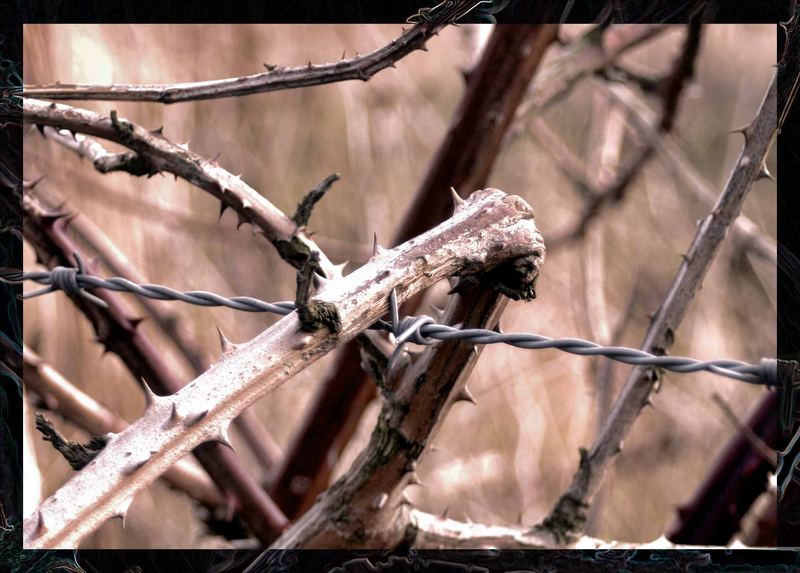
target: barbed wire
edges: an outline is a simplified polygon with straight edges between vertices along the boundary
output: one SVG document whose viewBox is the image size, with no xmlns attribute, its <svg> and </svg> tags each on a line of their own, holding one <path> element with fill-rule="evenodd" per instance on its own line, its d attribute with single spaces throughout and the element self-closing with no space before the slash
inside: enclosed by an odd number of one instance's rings
<svg viewBox="0 0 800 573">
<path fill-rule="evenodd" d="M 747 383 L 779 387 L 777 360 L 765 357 L 759 364 L 727 359 L 704 361 L 674 356 L 657 356 L 638 349 L 618 346 L 605 346 L 579 338 L 553 338 L 532 333 L 504 333 L 500 331 L 440 324 L 432 317 L 425 315 L 400 318 L 395 289 L 389 295 L 389 320 L 379 320 L 369 328 L 390 332 L 395 338 L 395 348 L 389 359 L 387 367 L 391 371 L 401 355 L 405 345 L 410 342 L 423 345 L 430 345 L 440 341 L 460 340 L 472 344 L 504 344 L 523 349 L 555 349 L 582 356 L 601 356 L 630 365 L 660 368 L 679 373 L 706 371 Z M 23 294 L 21 298 L 29 299 L 60 290 L 72 296 L 79 296 L 106 309 L 106 302 L 85 290 L 97 288 L 129 293 L 158 300 L 173 300 L 206 307 L 220 306 L 247 312 L 266 312 L 286 316 L 295 310 L 295 302 L 289 301 L 270 303 L 255 298 L 242 296 L 226 297 L 206 291 L 180 291 L 161 285 L 135 283 L 122 277 L 102 278 L 85 274 L 83 262 L 76 252 L 77 267 L 56 266 L 52 270 L 24 272 L 18 269 L 0 268 L 0 281 L 15 284 L 30 280 L 47 287 Z"/>
</svg>

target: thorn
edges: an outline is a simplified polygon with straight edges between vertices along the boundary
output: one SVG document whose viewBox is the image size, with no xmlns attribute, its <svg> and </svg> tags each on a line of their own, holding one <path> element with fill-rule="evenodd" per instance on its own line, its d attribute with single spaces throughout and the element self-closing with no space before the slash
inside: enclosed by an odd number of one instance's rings
<svg viewBox="0 0 800 573">
<path fill-rule="evenodd" d="M 451 185 L 450 190 L 454 207 L 454 213 L 459 211 L 460 208 L 465 204 L 465 200 L 462 198 L 460 196 L 455 189 Z"/>
<path fill-rule="evenodd" d="M 442 518 L 444 519 L 448 519 L 448 514 L 450 510 L 450 505 L 448 505 L 445 509 L 442 514 Z"/>
<path fill-rule="evenodd" d="M 498 322 L 492 330 L 497 333 L 503 335 L 501 334 L 505 334 L 503 330 L 501 328 L 499 321 Z"/>
<path fill-rule="evenodd" d="M 238 213 L 237 216 L 238 219 L 236 229 L 239 230 L 241 226 L 248 222 L 242 213 Z"/>
<path fill-rule="evenodd" d="M 129 501 L 122 502 L 121 507 L 115 511 L 111 518 L 120 518 L 122 521 L 122 528 L 125 529 L 127 522 L 127 516 L 132 500 L 133 499 L 127 500 Z"/>
<path fill-rule="evenodd" d="M 337 265 L 333 265 L 333 271 L 335 275 L 339 278 L 343 277 L 343 274 L 344 270 L 349 263 L 351 261 L 347 260 L 349 261 L 345 261 L 342 263 Z"/>
<path fill-rule="evenodd" d="M 152 391 L 144 377 L 140 378 L 145 395 L 146 403 L 146 407 L 149 408 L 153 406 L 158 403 L 160 397 Z"/>
<path fill-rule="evenodd" d="M 229 207 L 225 202 L 221 201 L 220 203 L 220 207 L 218 219 L 220 221 L 225 211 Z"/>
<path fill-rule="evenodd" d="M 218 325 L 216 326 L 220 342 L 221 349 L 223 355 L 225 355 L 236 350 L 240 345 L 233 343 L 228 339 L 227 339 Z"/>
<path fill-rule="evenodd" d="M 373 248 L 372 253 L 373 257 L 377 255 L 380 255 L 386 252 L 386 249 L 385 249 L 378 244 L 377 234 L 375 231 L 373 234 Z"/>
<path fill-rule="evenodd" d="M 729 131 L 729 134 L 740 133 L 744 136 L 745 140 L 745 146 L 749 141 L 751 133 L 751 125 L 746 125 Z"/>
<path fill-rule="evenodd" d="M 517 520 L 517 524 L 521 526 L 523 525 L 523 514 L 522 510 L 519 510 L 518 513 Z"/>
<path fill-rule="evenodd" d="M 456 397 L 455 401 L 457 402 L 462 401 L 466 401 L 476 405 L 478 404 L 473 395 L 465 385 Z"/>
<path fill-rule="evenodd" d="M 45 177 L 45 175 L 42 175 L 30 182 L 27 182 L 23 183 L 23 188 L 26 189 L 34 189 Z"/>
<path fill-rule="evenodd" d="M 776 181 L 775 177 L 770 173 L 766 165 L 765 158 L 762 162 L 760 169 L 755 179 L 758 180 L 766 178 L 774 182 Z"/>
<path fill-rule="evenodd" d="M 163 125 L 153 130 L 149 130 L 149 133 L 155 136 L 163 136 Z"/>
<path fill-rule="evenodd" d="M 465 521 L 467 524 L 473 524 L 473 522 L 470 517 L 466 511 L 464 511 L 464 515 Z"/>
<path fill-rule="evenodd" d="M 230 438 L 227 425 L 223 425 L 220 429 L 218 433 L 211 441 L 218 442 L 224 446 L 230 448 L 233 452 L 235 450 Z"/>
<path fill-rule="evenodd" d="M 46 138 L 44 130 L 45 126 L 41 124 L 36 124 L 36 128 L 39 132 L 43 138 Z"/>
<path fill-rule="evenodd" d="M 190 427 L 196 424 L 201 420 L 207 415 L 209 410 L 206 409 L 201 411 L 194 414 L 189 415 L 184 418 L 184 427 Z"/>
<path fill-rule="evenodd" d="M 344 60 L 346 56 L 346 50 L 343 50 L 342 57 L 341 55 L 341 60 Z"/>
<path fill-rule="evenodd" d="M 123 468 L 122 473 L 124 475 L 131 475 L 141 468 L 144 464 L 148 461 L 149 457 L 147 459 L 141 460 L 130 464 Z"/>
<path fill-rule="evenodd" d="M 138 327 L 147 317 L 136 317 L 129 320 L 131 328 L 131 330 L 136 330 Z"/>
<path fill-rule="evenodd" d="M 179 147 L 187 151 L 189 151 L 189 141 L 187 141 L 184 143 L 178 144 L 178 148 Z"/>
<path fill-rule="evenodd" d="M 216 164 L 218 163 L 218 159 L 221 157 L 222 151 L 218 151 L 211 159 L 210 162 Z"/>
<path fill-rule="evenodd" d="M 263 65 L 266 69 L 268 72 L 275 71 L 278 67 L 278 66 L 273 64 L 263 63 Z"/>
<path fill-rule="evenodd" d="M 162 427 L 167 428 L 175 424 L 180 420 L 180 416 L 177 409 L 177 403 L 173 401 L 171 410 L 170 415 L 168 419 Z"/>
<path fill-rule="evenodd" d="M 423 483 L 420 480 L 418 475 L 416 471 L 414 471 L 409 474 L 408 485 L 416 485 L 421 487 L 425 487 Z"/>
</svg>

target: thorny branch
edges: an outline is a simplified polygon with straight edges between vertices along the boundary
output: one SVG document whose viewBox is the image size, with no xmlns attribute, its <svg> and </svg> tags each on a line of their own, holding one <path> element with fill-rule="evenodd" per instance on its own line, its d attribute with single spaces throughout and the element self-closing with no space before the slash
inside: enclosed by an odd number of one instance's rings
<svg viewBox="0 0 800 573">
<path fill-rule="evenodd" d="M 396 62 L 415 50 L 426 50 L 426 42 L 474 3 L 469 0 L 457 0 L 442 9 L 432 20 L 419 23 L 385 46 L 365 55 L 333 63 L 319 65 L 311 64 L 295 67 L 288 67 L 266 64 L 267 72 L 234 78 L 197 82 L 155 85 L 137 84 L 88 85 L 59 83 L 45 86 L 27 86 L 23 88 L 23 96 L 50 99 L 108 100 L 154 101 L 166 104 L 198 100 L 238 96 L 319 85 L 348 80 L 368 80 L 376 73 L 388 67 L 395 67 Z"/>
<path fill-rule="evenodd" d="M 78 308 L 91 322 L 97 335 L 97 340 L 120 357 L 137 381 L 146 381 L 161 394 L 173 394 L 185 384 L 166 363 L 163 356 L 138 326 L 139 321 L 131 316 L 116 294 L 108 291 L 97 291 L 97 296 L 105 302 L 108 308 L 101 308 L 81 297 L 71 298 Z M 221 444 L 205 444 L 193 452 L 225 496 L 229 514 L 236 509 L 254 534 L 266 544 L 287 524 L 286 518 L 242 465 L 232 451 Z M 23 197 L 23 231 L 26 239 L 35 250 L 41 262 L 51 268 L 58 265 L 70 266 L 75 263 L 71 258 L 77 249 L 66 233 L 67 218 L 61 213 L 46 212 L 28 192 Z"/>
<path fill-rule="evenodd" d="M 146 161 L 150 173 L 169 172 L 210 193 L 221 201 L 221 214 L 227 208 L 231 208 L 237 213 L 239 220 L 238 227 L 247 222 L 272 242 L 282 257 L 296 268 L 300 268 L 313 250 L 320 253 L 320 265 L 327 279 L 337 275 L 337 269 L 306 234 L 286 215 L 241 179 L 222 168 L 217 162 L 208 160 L 189 150 L 187 145 L 174 144 L 164 137 L 161 130 L 149 131 L 117 116 L 113 109 L 110 116 L 102 116 L 93 112 L 60 104 L 42 102 L 38 100 L 23 99 L 23 121 L 40 127 L 49 126 L 110 140 L 125 146 L 134 151 L 140 159 Z"/>
<path fill-rule="evenodd" d="M 109 518 L 124 511 L 138 493 L 196 445 L 212 440 L 226 441 L 227 426 L 238 413 L 343 342 L 351 339 L 385 313 L 389 291 L 395 288 L 400 302 L 451 274 L 467 275 L 494 268 L 504 261 L 532 255 L 530 245 L 537 243 L 538 235 L 529 206 L 521 199 L 492 188 L 474 194 L 449 220 L 412 241 L 374 257 L 368 264 L 343 278 L 326 283 L 316 298 L 335 306 L 341 321 L 341 330 L 334 334 L 325 329 L 303 334 L 296 313 L 290 314 L 249 342 L 234 348 L 207 372 L 171 396 L 150 395 L 150 406 L 140 419 L 110 441 L 99 456 L 39 506 L 38 511 L 24 522 L 24 544 L 26 548 L 72 547 Z"/>
<path fill-rule="evenodd" d="M 113 273 L 138 283 L 147 283 L 145 279 L 101 229 L 94 224 L 89 218 L 73 209 L 70 214 L 70 233 L 80 242 L 88 246 Z M 146 298 L 139 298 L 141 305 L 186 359 L 197 377 L 211 366 L 211 357 L 193 338 L 177 314 L 170 312 L 167 306 Z M 279 460 L 282 454 L 274 439 L 263 427 L 250 409 L 234 420 L 235 427 L 241 434 L 249 448 L 266 471 L 270 471 Z M 56 210 L 65 206 L 63 201 L 53 192 L 38 185 L 27 190 L 37 198 L 45 208 Z M 82 138 L 81 143 L 92 141 L 79 134 L 75 138 L 59 133 L 48 126 L 44 131 L 51 137 L 62 139 L 69 143 L 76 143 L 77 138 Z"/>
<path fill-rule="evenodd" d="M 399 381 L 388 380 L 383 386 L 384 402 L 370 440 L 346 474 L 327 490 L 310 510 L 306 513 L 273 544 L 272 548 L 321 548 L 334 546 L 342 548 L 379 548 L 412 545 L 414 536 L 408 513 L 410 503 L 404 492 L 407 486 L 420 485 L 416 468 L 426 448 L 452 406 L 458 401 L 475 402 L 466 387 L 466 381 L 476 362 L 481 349 L 461 341 L 441 343 L 429 348 L 409 366 Z M 451 298 L 442 321 L 447 324 L 462 323 L 464 328 L 494 328 L 508 300 L 494 288 L 487 286 L 470 289 Z M 538 273 L 544 256 L 536 258 L 533 272 Z M 539 242 L 537 249 L 543 252 L 544 246 Z"/>
<path fill-rule="evenodd" d="M 56 412 L 92 435 L 98 436 L 110 433 L 119 433 L 129 425 L 126 421 L 71 383 L 29 348 L 23 346 L 23 375 L 26 388 L 33 391 L 41 398 L 48 409 Z M 209 478 L 199 467 L 184 459 L 179 461 L 164 474 L 163 478 L 198 501 L 209 507 L 224 507 L 225 501 Z"/>
<path fill-rule="evenodd" d="M 674 341 L 675 333 L 721 245 L 730 226 L 738 215 L 752 185 L 759 176 L 762 164 L 772 142 L 776 126 L 776 81 L 773 77 L 753 121 L 742 132 L 745 138 L 745 144 L 732 170 L 724 190 L 711 213 L 702 221 L 683 261 L 651 323 L 642 345 L 643 350 L 657 354 L 665 354 Z M 579 468 L 566 492 L 560 498 L 551 513 L 535 530 L 550 534 L 559 543 L 574 538 L 584 525 L 589 502 L 599 487 L 610 464 L 621 450 L 622 443 L 642 409 L 648 404 L 661 376 L 656 369 L 638 367 L 633 369 L 609 417 L 590 450 L 582 450 Z"/>
<path fill-rule="evenodd" d="M 505 25 L 495 27 L 478 64 L 468 76 L 466 91 L 454 115 L 453 121 L 391 243 L 397 245 L 429 229 L 450 215 L 453 204 L 447 190 L 452 186 L 463 195 L 484 187 L 517 108 L 547 49 L 556 39 L 556 27 L 548 25 Z M 297 516 L 313 504 L 316 497 L 327 487 L 338 455 L 349 441 L 364 410 L 375 393 L 374 386 L 359 367 L 360 350 L 356 344 L 348 344 L 339 354 L 334 372 L 317 395 L 302 429 L 287 452 L 284 463 L 270 487 L 273 498 L 290 517 Z M 405 304 L 405 312 L 413 313 L 419 302 L 418 296 Z"/>
</svg>

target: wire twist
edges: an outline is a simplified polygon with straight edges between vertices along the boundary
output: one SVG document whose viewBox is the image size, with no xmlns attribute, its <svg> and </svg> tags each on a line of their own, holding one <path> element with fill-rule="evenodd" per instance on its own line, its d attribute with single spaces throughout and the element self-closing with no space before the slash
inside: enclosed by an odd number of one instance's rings
<svg viewBox="0 0 800 573">
<path fill-rule="evenodd" d="M 390 370 L 395 367 L 407 342 L 430 346 L 441 341 L 459 340 L 471 344 L 507 344 L 518 348 L 531 349 L 552 348 L 582 356 L 604 356 L 610 359 L 636 366 L 661 368 L 680 373 L 706 371 L 747 383 L 778 387 L 780 383 L 776 359 L 765 358 L 757 365 L 735 360 L 724 360 L 701 361 L 684 357 L 654 355 L 638 349 L 615 346 L 604 346 L 579 338 L 567 338 L 555 339 L 533 333 L 504 333 L 486 329 L 460 327 L 441 324 L 428 315 L 400 317 L 396 292 L 393 288 L 389 296 L 389 321 L 379 320 L 369 329 L 385 330 L 394 335 L 396 345 L 386 366 Z M 0 268 L 0 282 L 19 283 L 29 280 L 48 286 L 42 289 L 24 294 L 22 298 L 27 299 L 62 290 L 72 296 L 80 296 L 106 309 L 106 302 L 85 290 L 101 288 L 119 292 L 127 292 L 158 300 L 175 300 L 206 307 L 219 306 L 247 312 L 267 312 L 286 316 L 295 310 L 295 304 L 290 301 L 271 303 L 250 297 L 226 297 L 206 291 L 194 291 L 182 292 L 162 285 L 146 284 L 140 285 L 122 277 L 104 279 L 86 274 L 80 256 L 75 253 L 76 267 L 56 267 L 49 271 L 23 272 L 16 269 Z"/>
</svg>

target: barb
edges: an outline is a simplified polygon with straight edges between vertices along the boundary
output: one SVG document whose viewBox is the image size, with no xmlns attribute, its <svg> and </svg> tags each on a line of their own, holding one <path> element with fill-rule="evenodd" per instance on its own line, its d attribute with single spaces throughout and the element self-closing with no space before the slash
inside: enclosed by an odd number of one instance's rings
<svg viewBox="0 0 800 573">
<path fill-rule="evenodd" d="M 631 365 L 660 368 L 679 373 L 706 371 L 747 383 L 777 387 L 779 383 L 777 360 L 765 358 L 757 365 L 741 361 L 727 359 L 704 361 L 674 356 L 658 356 L 638 349 L 616 346 L 604 346 L 579 338 L 566 338 L 556 339 L 532 333 L 505 333 L 484 329 L 466 329 L 437 323 L 431 316 L 408 316 L 400 319 L 397 297 L 393 289 L 389 298 L 389 321 L 379 320 L 369 328 L 388 331 L 395 336 L 396 346 L 388 362 L 389 371 L 396 364 L 407 342 L 429 345 L 439 341 L 462 340 L 475 344 L 504 344 L 525 349 L 540 349 L 551 348 L 582 356 L 602 356 Z M 271 303 L 250 297 L 226 297 L 206 291 L 192 291 L 182 292 L 165 286 L 149 284 L 141 285 L 120 277 L 105 279 L 85 274 L 77 256 L 78 268 L 56 267 L 50 271 L 23 272 L 15 269 L 0 268 L 0 282 L 15 283 L 31 280 L 49 287 L 22 296 L 26 299 L 60 290 L 72 295 L 88 295 L 82 288 L 103 288 L 120 292 L 126 292 L 158 300 L 174 300 L 201 306 L 220 306 L 247 312 L 267 312 L 286 316 L 297 309 L 291 300 Z"/>
</svg>

